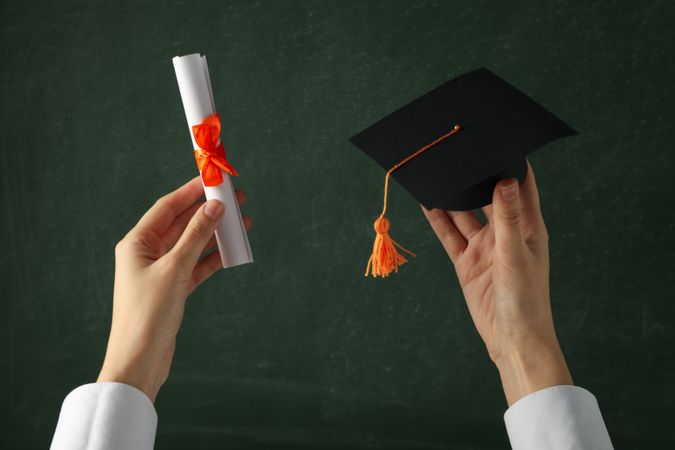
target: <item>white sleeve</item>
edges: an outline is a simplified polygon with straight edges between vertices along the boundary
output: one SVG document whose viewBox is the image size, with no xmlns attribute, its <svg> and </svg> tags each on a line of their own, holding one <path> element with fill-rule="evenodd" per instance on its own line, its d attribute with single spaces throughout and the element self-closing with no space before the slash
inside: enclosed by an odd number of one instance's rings
<svg viewBox="0 0 675 450">
<path fill-rule="evenodd" d="M 588 390 L 574 386 L 561 386 L 547 388 L 530 394 L 514 403 L 505 413 L 504 418 L 511 445 L 514 450 L 592 449 L 599 450 L 613 449 L 612 445 L 596 399 Z"/>
<path fill-rule="evenodd" d="M 73 390 L 64 400 L 50 450 L 111 450 L 115 449 L 136 450 L 149 450 L 153 449 L 157 422 L 157 414 L 151 401 L 143 392 L 131 386 L 121 383 L 106 382 L 83 385 Z"/>
</svg>

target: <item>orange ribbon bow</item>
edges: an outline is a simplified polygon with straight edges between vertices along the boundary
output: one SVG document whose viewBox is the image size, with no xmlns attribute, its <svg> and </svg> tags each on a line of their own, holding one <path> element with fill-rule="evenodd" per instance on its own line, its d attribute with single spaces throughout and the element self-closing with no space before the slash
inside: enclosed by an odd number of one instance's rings
<svg viewBox="0 0 675 450">
<path fill-rule="evenodd" d="M 220 184 L 223 180 L 221 169 L 232 176 L 240 176 L 237 172 L 227 160 L 224 146 L 220 141 L 221 125 L 219 115 L 215 113 L 205 118 L 201 124 L 192 126 L 192 130 L 196 143 L 200 148 L 194 150 L 195 158 L 205 186 L 215 186 Z"/>
</svg>

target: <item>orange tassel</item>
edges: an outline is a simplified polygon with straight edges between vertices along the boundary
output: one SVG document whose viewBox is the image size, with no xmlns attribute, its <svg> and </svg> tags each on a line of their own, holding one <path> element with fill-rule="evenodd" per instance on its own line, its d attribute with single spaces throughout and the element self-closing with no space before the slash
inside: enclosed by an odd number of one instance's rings
<svg viewBox="0 0 675 450">
<path fill-rule="evenodd" d="M 407 262 L 407 259 L 397 251 L 397 248 L 415 257 L 415 254 L 404 248 L 389 236 L 388 231 L 390 227 L 390 223 L 386 217 L 380 216 L 374 223 L 374 228 L 376 232 L 376 236 L 373 248 L 373 252 L 368 262 L 365 275 L 367 277 L 372 268 L 372 275 L 375 277 L 379 276 L 386 277 L 393 271 L 398 273 L 398 267 Z"/>
<path fill-rule="evenodd" d="M 398 268 L 407 262 L 407 259 L 396 250 L 399 249 L 414 257 L 417 255 L 404 248 L 389 236 L 390 223 L 385 216 L 387 208 L 387 198 L 389 179 L 391 174 L 400 167 L 433 146 L 456 133 L 461 129 L 460 125 L 456 124 L 451 131 L 433 141 L 421 148 L 398 163 L 388 170 L 385 177 L 384 198 L 384 204 L 382 212 L 374 223 L 374 227 L 376 234 L 372 253 L 369 259 L 365 273 L 366 278 L 370 273 L 373 277 L 387 277 L 392 271 L 398 273 Z"/>
</svg>

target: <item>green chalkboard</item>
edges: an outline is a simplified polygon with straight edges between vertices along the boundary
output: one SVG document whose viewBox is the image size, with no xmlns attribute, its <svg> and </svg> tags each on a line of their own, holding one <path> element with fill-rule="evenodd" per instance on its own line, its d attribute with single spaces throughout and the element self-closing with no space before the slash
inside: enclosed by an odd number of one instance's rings
<svg viewBox="0 0 675 450">
<path fill-rule="evenodd" d="M 399 274 L 384 281 L 362 277 L 373 236 L 371 225 L 381 201 L 382 170 L 350 145 L 346 138 L 447 79 L 485 65 L 529 94 L 579 130 L 580 136 L 555 143 L 532 155 L 551 239 L 552 300 L 560 338 L 576 382 L 596 394 L 617 448 L 662 448 L 675 441 L 673 380 L 675 376 L 675 217 L 674 204 L 675 6 L 663 1 L 566 2 L 420 1 L 198 1 L 4 0 L 1 5 L 0 134 L 0 415 L 2 448 L 47 448 L 65 395 L 77 385 L 95 380 L 102 361 L 111 314 L 114 245 L 157 198 L 197 173 L 170 57 L 195 52 L 206 53 L 229 158 L 243 176 L 236 184 L 247 191 L 254 226 L 249 235 L 256 263 L 221 272 L 191 297 L 179 339 L 173 371 L 156 404 L 159 415 L 157 449 L 210 448 L 503 448 L 508 445 L 502 419 L 505 405 L 497 373 L 471 323 L 449 261 L 411 197 L 394 183 L 395 206 L 390 214 L 397 238 L 420 255 Z"/>
</svg>

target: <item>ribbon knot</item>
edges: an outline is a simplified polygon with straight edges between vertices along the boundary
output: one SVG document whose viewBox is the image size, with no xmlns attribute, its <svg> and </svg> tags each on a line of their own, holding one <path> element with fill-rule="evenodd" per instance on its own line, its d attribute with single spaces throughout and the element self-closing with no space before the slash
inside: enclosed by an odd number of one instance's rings
<svg viewBox="0 0 675 450">
<path fill-rule="evenodd" d="M 205 186 L 215 186 L 220 184 L 223 180 L 223 176 L 221 170 L 233 176 L 240 176 L 237 172 L 227 160 L 224 146 L 220 140 L 221 125 L 219 115 L 215 113 L 205 118 L 200 124 L 192 126 L 192 131 L 196 142 L 199 148 L 194 150 L 195 158 Z"/>
</svg>

